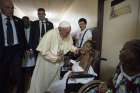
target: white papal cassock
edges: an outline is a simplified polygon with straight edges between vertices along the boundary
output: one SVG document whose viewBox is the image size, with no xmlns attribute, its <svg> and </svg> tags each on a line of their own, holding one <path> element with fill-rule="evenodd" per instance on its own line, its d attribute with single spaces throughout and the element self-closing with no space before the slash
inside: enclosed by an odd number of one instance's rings
<svg viewBox="0 0 140 93">
<path fill-rule="evenodd" d="M 57 54 L 60 50 L 64 52 L 64 54 L 68 52 L 69 51 L 73 51 L 76 49 L 73 46 L 73 42 L 71 37 L 70 35 L 66 38 L 62 40 L 62 38 L 60 36 L 58 29 L 53 29 L 55 30 L 50 30 L 50 31 L 46 33 L 40 42 L 37 48 L 37 49 L 39 52 L 39 54 L 37 60 L 36 67 L 35 67 L 31 81 L 31 83 L 28 93 L 43 93 L 48 90 L 49 87 L 54 81 L 59 79 L 60 70 L 60 66 L 62 62 L 58 62 L 57 59 L 58 58 Z"/>
</svg>

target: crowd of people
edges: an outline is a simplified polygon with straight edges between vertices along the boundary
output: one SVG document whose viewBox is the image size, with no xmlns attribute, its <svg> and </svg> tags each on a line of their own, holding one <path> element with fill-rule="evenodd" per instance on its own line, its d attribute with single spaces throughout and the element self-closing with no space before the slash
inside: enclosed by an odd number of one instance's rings
<svg viewBox="0 0 140 93">
<path fill-rule="evenodd" d="M 93 39 L 92 35 L 92 31 L 87 28 L 87 20 L 84 18 L 79 18 L 78 23 L 80 28 L 79 32 L 72 36 L 71 35 L 71 24 L 65 20 L 60 22 L 58 27 L 55 29 L 53 24 L 50 20 L 44 16 L 46 16 L 44 8 L 38 8 L 37 13 L 39 19 L 32 22 L 28 16 L 26 16 L 19 18 L 14 15 L 14 3 L 10 0 L 1 0 L 0 23 L 0 78 L 0 93 L 10 93 L 14 92 L 15 93 L 49 93 L 49 88 L 51 84 L 60 79 L 60 70 L 64 60 L 64 56 L 67 52 L 71 51 L 75 54 L 79 54 L 85 42 Z M 140 61 L 139 63 L 140 55 L 140 40 L 133 40 L 126 43 L 120 53 L 120 63 L 117 68 L 116 72 L 111 82 L 112 83 L 107 83 L 108 88 L 114 93 L 140 93 Z"/>
</svg>

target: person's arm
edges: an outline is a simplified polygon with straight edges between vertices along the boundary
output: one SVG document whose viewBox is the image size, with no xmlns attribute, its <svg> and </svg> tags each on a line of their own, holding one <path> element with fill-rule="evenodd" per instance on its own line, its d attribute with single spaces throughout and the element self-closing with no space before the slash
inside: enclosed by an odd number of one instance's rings
<svg viewBox="0 0 140 93">
<path fill-rule="evenodd" d="M 86 40 L 84 41 L 91 40 L 92 40 L 92 34 L 91 30 L 88 30 L 85 36 L 87 36 L 85 38 Z"/>
<path fill-rule="evenodd" d="M 51 41 L 55 39 L 52 39 L 52 36 L 49 32 L 45 34 L 41 40 L 36 50 L 40 52 L 38 53 L 43 56 L 44 59 L 49 61 L 52 62 L 57 62 L 61 60 L 63 55 L 58 55 L 57 52 L 59 52 L 50 48 L 54 47 L 52 46 L 51 45 L 53 41 Z"/>
<path fill-rule="evenodd" d="M 63 60 L 63 55 L 56 55 L 52 53 L 49 51 L 48 52 L 47 51 L 45 55 L 42 55 L 44 59 L 49 60 L 51 62 L 59 62 Z"/>
</svg>

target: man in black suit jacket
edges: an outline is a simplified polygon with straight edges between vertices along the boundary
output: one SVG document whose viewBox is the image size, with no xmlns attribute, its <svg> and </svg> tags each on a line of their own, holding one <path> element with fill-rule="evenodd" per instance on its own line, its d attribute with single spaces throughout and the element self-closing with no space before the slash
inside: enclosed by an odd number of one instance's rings
<svg viewBox="0 0 140 93">
<path fill-rule="evenodd" d="M 31 52 L 34 52 L 35 56 L 36 57 L 37 57 L 37 53 L 38 54 L 36 50 L 36 49 L 38 45 L 40 40 L 46 32 L 50 30 L 54 28 L 53 23 L 51 22 L 46 18 L 45 17 L 46 13 L 45 15 L 45 9 L 43 8 L 39 8 L 38 11 L 38 16 L 39 20 L 34 21 L 31 27 L 30 42 Z M 45 32 L 41 31 L 44 30 Z"/>
<path fill-rule="evenodd" d="M 15 16 L 13 16 L 14 8 L 12 1 L 8 0 L 3 0 L 1 8 L 0 19 L 0 93 L 12 93 L 13 90 L 16 86 L 16 93 L 21 93 L 25 92 L 23 90 L 22 74 L 21 64 L 22 62 L 22 58 L 27 47 L 26 47 L 27 42 L 26 42 L 24 30 L 22 20 L 18 18 Z M 12 36 L 12 40 L 9 44 L 9 39 L 8 39 L 11 35 Z M 9 37 L 8 33 L 10 33 L 7 31 L 11 31 L 12 33 Z M 8 29 L 9 27 L 10 24 L 10 30 Z M 14 88 L 13 86 L 14 84 Z"/>
</svg>

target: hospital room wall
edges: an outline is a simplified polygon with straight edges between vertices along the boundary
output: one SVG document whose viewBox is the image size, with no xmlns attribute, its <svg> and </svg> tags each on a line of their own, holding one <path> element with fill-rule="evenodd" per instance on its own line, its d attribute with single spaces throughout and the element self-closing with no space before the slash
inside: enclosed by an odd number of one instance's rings
<svg viewBox="0 0 140 93">
<path fill-rule="evenodd" d="M 103 31 L 102 49 L 102 57 L 103 57 L 107 58 L 107 62 L 101 62 L 101 78 L 102 80 L 106 80 L 110 78 L 112 75 L 116 67 L 119 62 L 119 53 L 122 47 L 126 41 L 137 38 L 138 37 L 137 35 L 139 32 L 139 36 L 140 38 L 140 33 L 137 28 L 138 24 L 138 17 L 140 19 L 139 13 L 138 14 L 139 8 L 139 0 L 126 0 L 119 5 L 123 6 L 127 5 L 130 6 L 130 10 L 131 12 L 119 16 L 114 18 L 110 18 L 111 4 L 111 0 L 105 0 L 104 7 L 104 14 Z M 139 23 L 140 21 L 139 19 Z"/>
</svg>

